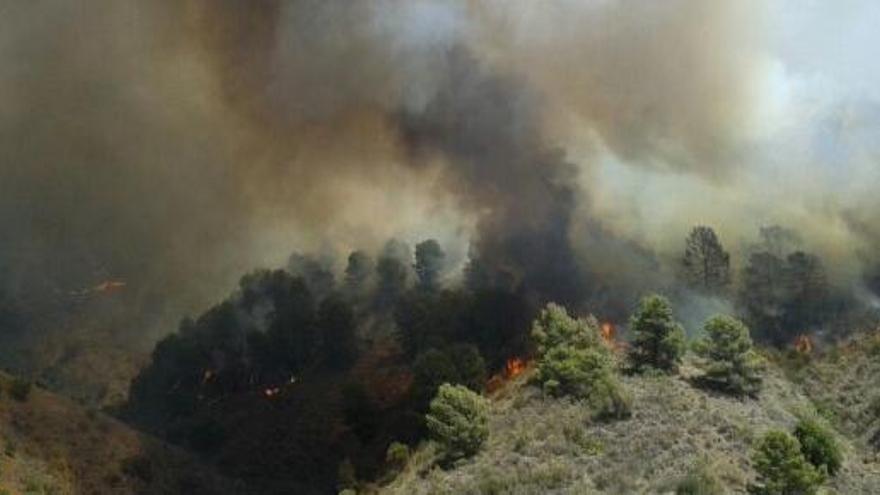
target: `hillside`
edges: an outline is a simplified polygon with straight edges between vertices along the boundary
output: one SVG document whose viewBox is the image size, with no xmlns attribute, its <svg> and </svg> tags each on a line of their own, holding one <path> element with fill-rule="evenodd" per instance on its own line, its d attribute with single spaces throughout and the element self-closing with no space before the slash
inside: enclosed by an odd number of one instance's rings
<svg viewBox="0 0 880 495">
<path fill-rule="evenodd" d="M 528 385 L 530 370 L 514 380 L 492 396 L 489 440 L 482 453 L 447 470 L 433 466 L 433 445 L 420 446 L 398 478 L 378 492 L 385 494 L 531 494 L 548 493 L 571 494 L 635 494 L 674 493 L 676 485 L 691 473 L 708 471 L 723 484 L 728 493 L 744 493 L 755 475 L 749 459 L 754 441 L 769 429 L 791 430 L 799 416 L 822 413 L 836 429 L 847 458 L 839 474 L 822 487 L 828 494 L 871 494 L 880 491 L 880 463 L 865 439 L 871 436 L 851 422 L 844 411 L 855 410 L 878 417 L 852 405 L 866 403 L 875 395 L 867 369 L 880 370 L 880 360 L 858 346 L 847 346 L 852 359 L 840 359 L 840 350 L 812 360 L 803 357 L 796 384 L 779 364 L 770 364 L 763 390 L 756 399 L 738 399 L 696 388 L 691 380 L 698 372 L 687 359 L 678 376 L 623 376 L 623 385 L 633 398 L 633 416 L 628 420 L 606 423 L 594 421 L 587 407 L 574 401 L 544 397 L 538 388 Z M 831 413 L 817 409 L 813 401 L 822 398 L 837 405 Z"/>
<path fill-rule="evenodd" d="M 15 393 L 15 381 L 8 375 L 0 373 L 0 486 L 0 494 L 145 494 L 190 493 L 196 494 L 235 493 L 239 491 L 236 486 L 196 461 L 184 452 L 138 432 L 99 412 L 85 409 L 71 401 L 36 387 L 31 388 L 26 397 Z"/>
</svg>

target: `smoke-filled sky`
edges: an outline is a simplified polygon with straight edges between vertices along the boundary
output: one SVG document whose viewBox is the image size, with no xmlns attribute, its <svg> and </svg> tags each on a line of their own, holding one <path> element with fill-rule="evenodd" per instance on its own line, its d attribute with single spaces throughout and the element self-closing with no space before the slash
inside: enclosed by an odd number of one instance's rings
<svg viewBox="0 0 880 495">
<path fill-rule="evenodd" d="M 552 2 L 392 0 L 360 2 L 318 0 L 6 1 L 0 3 L 0 270 L 8 291 L 65 293 L 109 278 L 126 280 L 145 311 L 192 312 L 224 295 L 242 273 L 258 266 L 281 265 L 292 250 L 376 248 L 393 235 L 412 242 L 436 236 L 458 261 L 474 250 L 547 286 L 573 264 L 608 284 L 636 284 L 649 267 L 679 252 L 688 229 L 698 223 L 713 225 L 733 252 L 752 240 L 759 226 L 777 223 L 798 229 L 812 249 L 830 258 L 831 275 L 839 281 L 852 279 L 880 235 L 874 187 L 880 177 L 880 66 L 873 51 L 880 43 L 880 6 L 870 1 L 557 0 Z"/>
</svg>

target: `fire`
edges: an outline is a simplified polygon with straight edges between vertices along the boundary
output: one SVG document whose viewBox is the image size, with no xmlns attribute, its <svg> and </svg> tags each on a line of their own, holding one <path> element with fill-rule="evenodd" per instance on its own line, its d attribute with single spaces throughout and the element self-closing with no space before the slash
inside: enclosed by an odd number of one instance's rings
<svg viewBox="0 0 880 495">
<path fill-rule="evenodd" d="M 600 328 L 601 336 L 605 342 L 609 344 L 613 344 L 615 340 L 616 329 L 612 323 L 608 322 L 602 323 Z"/>
<path fill-rule="evenodd" d="M 794 341 L 794 347 L 796 351 L 802 354 L 811 354 L 814 348 L 814 345 L 811 337 L 805 334 L 801 334 L 796 337 Z"/>
<path fill-rule="evenodd" d="M 93 294 L 105 294 L 115 292 L 123 288 L 128 284 L 124 281 L 118 280 L 108 280 L 91 287 L 69 292 L 71 296 L 76 296 L 80 297 L 89 296 Z"/>
<path fill-rule="evenodd" d="M 526 366 L 526 362 L 522 359 L 518 357 L 513 357 L 507 359 L 505 367 L 505 376 L 509 379 L 513 378 L 521 374 L 525 370 Z"/>
<path fill-rule="evenodd" d="M 111 292 L 125 287 L 127 282 L 115 280 L 109 280 L 103 282 L 99 284 L 93 288 L 93 292 L 104 293 Z"/>
<path fill-rule="evenodd" d="M 272 387 L 270 388 L 266 388 L 263 392 L 265 397 L 269 399 L 272 399 L 279 395 L 280 391 L 280 387 Z"/>
<path fill-rule="evenodd" d="M 522 358 L 514 356 L 507 359 L 505 363 L 504 369 L 493 375 L 486 383 L 486 390 L 488 393 L 492 393 L 501 388 L 508 381 L 522 374 L 528 366 L 528 361 Z"/>
</svg>

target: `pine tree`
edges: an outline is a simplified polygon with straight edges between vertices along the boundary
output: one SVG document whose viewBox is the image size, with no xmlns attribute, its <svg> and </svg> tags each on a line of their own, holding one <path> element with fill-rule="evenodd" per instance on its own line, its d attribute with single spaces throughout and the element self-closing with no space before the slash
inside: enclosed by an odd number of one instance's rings
<svg viewBox="0 0 880 495">
<path fill-rule="evenodd" d="M 487 400 L 464 386 L 444 384 L 439 389 L 435 398 L 431 401 L 429 411 L 425 418 L 427 428 L 432 439 L 438 442 L 444 451 L 445 457 L 449 461 L 472 456 L 477 453 L 488 438 L 489 433 L 488 422 L 488 404 Z"/>
<path fill-rule="evenodd" d="M 704 381 L 711 386 L 720 390 L 739 395 L 744 394 L 755 395 L 762 385 L 763 362 L 754 350 L 748 328 L 740 321 L 730 316 L 718 315 L 708 320 L 704 326 L 705 336 L 695 346 L 696 353 L 703 358 Z"/>
<path fill-rule="evenodd" d="M 671 371 L 675 369 L 681 360 L 685 351 L 685 338 L 682 326 L 674 320 L 671 307 L 668 300 L 658 295 L 651 295 L 642 299 L 639 307 L 630 319 L 630 327 L 634 336 L 630 353 L 630 359 L 634 368 L 638 370 L 649 367 L 664 371 Z"/>
<path fill-rule="evenodd" d="M 715 232 L 711 227 L 703 226 L 697 226 L 692 229 L 686 240 L 685 252 L 682 261 L 686 281 L 693 288 L 706 293 L 715 294 L 723 292 L 730 283 L 730 256 L 723 248 Z"/>
</svg>

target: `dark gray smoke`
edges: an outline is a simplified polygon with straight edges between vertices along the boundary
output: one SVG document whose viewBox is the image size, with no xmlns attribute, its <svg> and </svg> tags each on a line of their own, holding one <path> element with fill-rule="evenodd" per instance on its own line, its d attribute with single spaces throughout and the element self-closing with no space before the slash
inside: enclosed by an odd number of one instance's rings
<svg viewBox="0 0 880 495">
<path fill-rule="evenodd" d="M 477 231 L 472 255 L 478 257 L 484 267 L 498 274 L 504 274 L 543 297 L 571 304 L 580 303 L 583 296 L 584 275 L 579 269 L 569 241 L 569 231 L 579 191 L 574 182 L 576 167 L 565 161 L 561 151 L 551 149 L 547 144 L 538 123 L 537 103 L 533 94 L 515 80 L 481 66 L 465 48 L 455 48 L 449 52 L 447 65 L 448 71 L 438 92 L 420 111 L 403 111 L 396 120 L 416 164 L 427 162 L 425 154 L 438 153 L 444 165 L 444 174 L 466 211 L 478 212 Z"/>
</svg>

